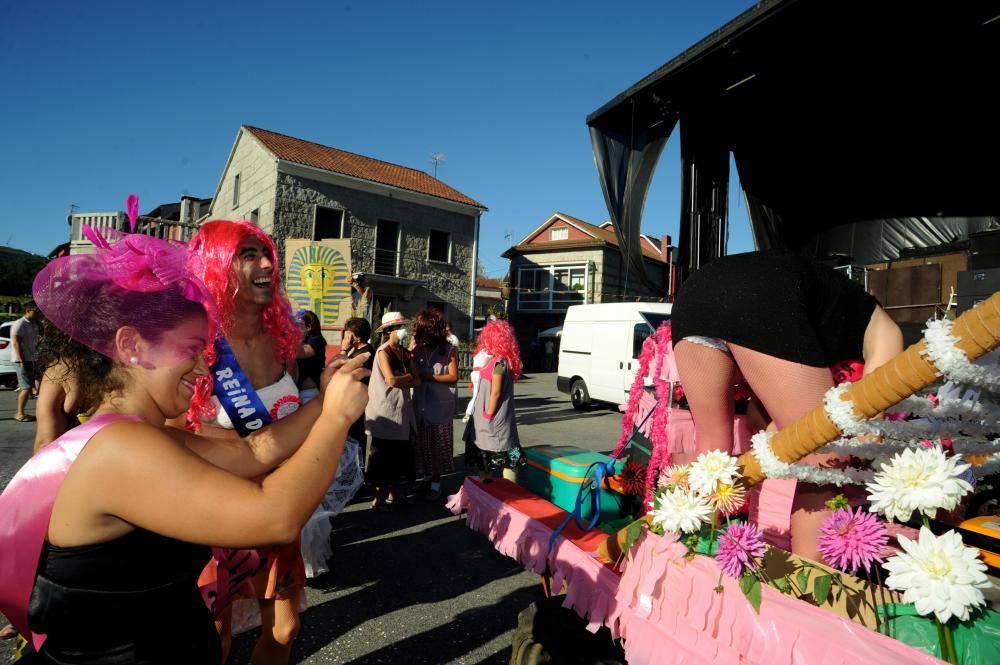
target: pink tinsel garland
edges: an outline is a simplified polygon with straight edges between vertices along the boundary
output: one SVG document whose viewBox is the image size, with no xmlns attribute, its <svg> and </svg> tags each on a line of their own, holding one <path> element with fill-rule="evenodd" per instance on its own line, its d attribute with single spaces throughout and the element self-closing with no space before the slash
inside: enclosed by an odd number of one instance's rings
<svg viewBox="0 0 1000 665">
<path fill-rule="evenodd" d="M 645 379 L 651 375 L 657 399 L 650 425 L 649 438 L 653 448 L 646 475 L 646 484 L 643 510 L 644 514 L 655 489 L 659 470 L 670 465 L 671 461 L 669 450 L 667 430 L 669 419 L 669 384 L 662 376 L 663 366 L 667 356 L 671 351 L 671 328 L 669 322 L 660 325 L 656 332 L 644 341 L 639 360 L 639 365 L 624 412 L 622 432 L 611 457 L 620 458 L 635 426 L 640 399 L 645 389 Z"/>
<path fill-rule="evenodd" d="M 652 453 L 647 470 L 646 490 L 642 512 L 645 513 L 653 497 L 660 471 L 671 465 L 667 430 L 670 412 L 669 403 L 669 385 L 662 375 L 663 364 L 671 351 L 671 330 L 670 323 L 662 324 L 655 333 L 657 352 L 653 381 L 658 401 L 652 419 L 649 437 L 652 445 Z"/>
</svg>

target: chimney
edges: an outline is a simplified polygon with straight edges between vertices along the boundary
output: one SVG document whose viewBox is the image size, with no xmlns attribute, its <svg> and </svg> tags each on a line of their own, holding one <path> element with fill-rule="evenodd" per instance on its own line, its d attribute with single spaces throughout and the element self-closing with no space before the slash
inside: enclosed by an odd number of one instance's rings
<svg viewBox="0 0 1000 665">
<path fill-rule="evenodd" d="M 671 241 L 671 237 L 668 235 L 662 235 L 661 238 L 660 252 L 662 260 L 665 262 L 669 262 L 669 257 Z"/>
<path fill-rule="evenodd" d="M 181 197 L 180 205 L 179 222 L 185 223 L 190 221 L 191 213 L 191 197 L 185 196 Z"/>
</svg>

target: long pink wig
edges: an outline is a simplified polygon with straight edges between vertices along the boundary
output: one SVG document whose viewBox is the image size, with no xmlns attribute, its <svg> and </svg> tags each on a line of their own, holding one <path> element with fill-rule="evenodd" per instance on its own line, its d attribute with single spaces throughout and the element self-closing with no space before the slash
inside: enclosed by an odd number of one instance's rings
<svg viewBox="0 0 1000 665">
<path fill-rule="evenodd" d="M 477 350 L 482 349 L 492 356 L 502 358 L 510 369 L 515 381 L 522 375 L 523 366 L 516 337 L 513 329 L 508 322 L 501 320 L 487 322 L 478 339 Z"/>
<path fill-rule="evenodd" d="M 190 248 L 201 256 L 205 272 L 200 277 L 218 305 L 222 335 L 228 335 L 235 325 L 236 299 L 239 289 L 239 278 L 233 267 L 239 245 L 248 235 L 258 239 L 270 254 L 273 264 L 271 279 L 274 296 L 263 312 L 263 327 L 276 341 L 276 359 L 281 365 L 296 359 L 302 334 L 296 324 L 291 306 L 281 287 L 277 250 L 270 236 L 253 223 L 245 221 L 212 220 L 204 223 L 190 242 Z M 213 392 L 211 377 L 202 377 L 197 383 L 188 419 L 197 429 L 202 417 L 211 418 L 215 415 L 209 399 Z M 205 350 L 205 360 L 211 367 L 216 359 L 214 345 L 209 343 Z"/>
</svg>

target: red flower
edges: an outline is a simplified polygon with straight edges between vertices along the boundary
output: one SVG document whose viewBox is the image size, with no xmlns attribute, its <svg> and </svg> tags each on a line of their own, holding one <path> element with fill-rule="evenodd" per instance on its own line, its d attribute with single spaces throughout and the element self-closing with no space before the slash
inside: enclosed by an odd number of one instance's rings
<svg viewBox="0 0 1000 665">
<path fill-rule="evenodd" d="M 643 465 L 633 462 L 627 462 L 624 467 L 621 473 L 621 483 L 623 491 L 628 495 L 641 495 L 645 492 L 646 476 L 646 469 Z"/>
</svg>

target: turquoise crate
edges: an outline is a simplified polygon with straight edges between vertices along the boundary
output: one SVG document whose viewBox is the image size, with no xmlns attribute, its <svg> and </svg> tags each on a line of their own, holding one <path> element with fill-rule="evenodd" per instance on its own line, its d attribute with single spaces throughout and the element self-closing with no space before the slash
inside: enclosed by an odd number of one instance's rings
<svg viewBox="0 0 1000 665">
<path fill-rule="evenodd" d="M 529 490 L 568 512 L 573 510 L 587 470 L 595 462 L 608 462 L 609 456 L 568 445 L 542 445 L 524 449 L 526 464 L 518 469 L 518 483 Z M 603 487 L 600 492 L 601 524 L 627 516 L 627 501 L 624 497 Z M 587 501 L 582 506 L 582 517 L 587 520 L 592 518 L 591 502 Z M 624 460 L 616 460 L 613 473 L 620 473 L 624 464 Z"/>
</svg>

